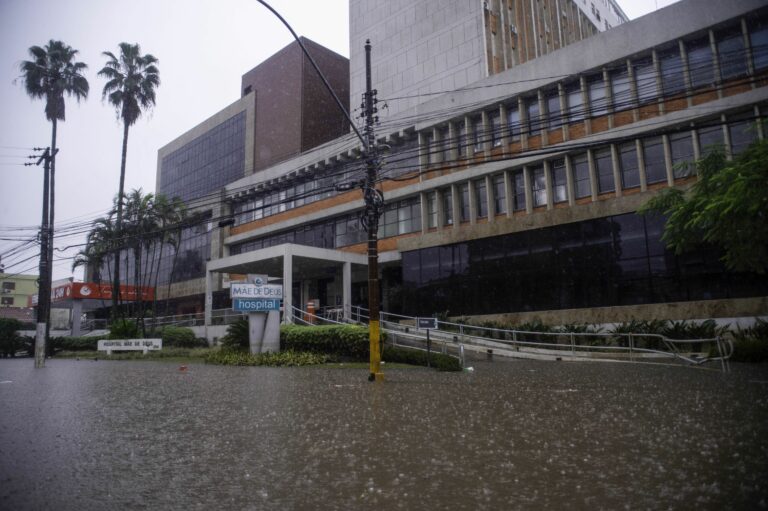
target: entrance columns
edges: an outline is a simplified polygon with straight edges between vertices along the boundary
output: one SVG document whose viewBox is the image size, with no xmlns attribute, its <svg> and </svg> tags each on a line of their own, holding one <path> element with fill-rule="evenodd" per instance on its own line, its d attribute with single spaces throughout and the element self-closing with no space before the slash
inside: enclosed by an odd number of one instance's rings
<svg viewBox="0 0 768 511">
<path fill-rule="evenodd" d="M 351 297 L 352 279 L 351 262 L 347 261 L 342 264 L 342 294 L 343 314 L 344 320 L 351 320 Z"/>
<path fill-rule="evenodd" d="M 293 256 L 289 248 L 286 248 L 283 258 L 283 323 L 293 323 L 292 285 L 293 265 Z"/>
</svg>

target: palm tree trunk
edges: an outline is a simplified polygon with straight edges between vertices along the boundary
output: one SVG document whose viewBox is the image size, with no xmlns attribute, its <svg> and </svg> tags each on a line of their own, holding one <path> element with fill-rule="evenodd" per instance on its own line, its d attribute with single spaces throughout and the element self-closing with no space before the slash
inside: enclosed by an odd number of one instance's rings
<svg viewBox="0 0 768 511">
<path fill-rule="evenodd" d="M 124 122 L 124 130 L 122 148 L 121 166 L 118 196 L 116 223 L 116 230 L 119 241 L 122 236 L 122 212 L 125 178 L 129 126 L 127 122 Z M 119 242 L 115 253 L 115 270 L 114 274 L 112 295 L 113 301 L 113 308 L 112 312 L 113 320 L 117 320 L 119 313 L 120 291 L 120 253 L 123 243 Z"/>
</svg>

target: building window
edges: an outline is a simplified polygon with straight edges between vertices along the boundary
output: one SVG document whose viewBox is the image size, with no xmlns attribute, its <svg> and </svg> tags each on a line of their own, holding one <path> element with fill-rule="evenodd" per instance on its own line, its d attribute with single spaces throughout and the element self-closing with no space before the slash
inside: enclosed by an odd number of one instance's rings
<svg viewBox="0 0 768 511">
<path fill-rule="evenodd" d="M 752 117 L 749 112 L 735 117 L 729 120 L 728 128 L 731 146 L 731 153 L 734 157 L 742 152 L 757 139 L 757 134 Z"/>
<path fill-rule="evenodd" d="M 567 173 L 564 159 L 559 159 L 552 162 L 550 165 L 552 177 L 553 201 L 556 203 L 564 202 L 568 200 L 567 187 Z"/>
<path fill-rule="evenodd" d="M 602 75 L 596 75 L 588 79 L 588 92 L 591 112 L 593 116 L 599 116 L 607 114 L 607 101 L 605 85 Z"/>
<path fill-rule="evenodd" d="M 440 191 L 441 198 L 443 207 L 443 225 L 453 225 L 453 209 L 452 192 L 450 188 L 445 188 Z"/>
<path fill-rule="evenodd" d="M 483 141 L 484 137 L 482 120 L 482 116 L 477 116 L 472 118 L 472 132 L 473 148 L 474 152 L 478 152 L 482 151 L 483 147 Z"/>
<path fill-rule="evenodd" d="M 383 237 L 390 237 L 409 233 L 421 230 L 421 225 L 420 202 L 417 196 L 416 198 L 400 201 L 393 204 L 389 204 L 385 206 L 384 214 L 382 220 L 382 225 Z"/>
<path fill-rule="evenodd" d="M 631 107 L 632 105 L 631 89 L 627 70 L 625 65 L 622 68 L 612 71 L 610 75 L 612 94 L 612 104 L 615 111 L 623 110 Z"/>
<path fill-rule="evenodd" d="M 697 88 L 710 85 L 714 82 L 713 63 L 711 47 L 708 36 L 697 40 L 685 43 L 688 56 L 689 73 L 692 87 Z"/>
<path fill-rule="evenodd" d="M 532 97 L 525 100 L 526 113 L 527 133 L 530 136 L 534 136 L 539 134 L 541 129 L 541 119 L 538 98 L 536 97 Z"/>
<path fill-rule="evenodd" d="M 639 169 L 636 146 L 635 142 L 627 142 L 618 146 L 619 160 L 622 183 L 622 188 L 626 189 L 640 186 Z"/>
<path fill-rule="evenodd" d="M 646 179 L 647 184 L 666 181 L 667 177 L 663 145 L 661 137 L 654 137 L 649 139 L 643 140 L 643 151 Z"/>
<path fill-rule="evenodd" d="M 5 293 L 10 293 L 16 290 L 16 283 L 14 282 L 7 282 L 7 281 L 2 283 L 2 292 Z"/>
<path fill-rule="evenodd" d="M 598 183 L 598 193 L 603 193 L 615 191 L 615 187 L 612 162 L 611 151 L 609 148 L 594 151 L 594 160 Z"/>
<path fill-rule="evenodd" d="M 752 52 L 753 64 L 755 70 L 759 72 L 764 69 L 768 68 L 768 21 L 764 20 L 750 21 L 750 43 Z"/>
<path fill-rule="evenodd" d="M 533 202 L 533 207 L 545 206 L 547 203 L 547 199 L 546 178 L 543 166 L 530 167 Z"/>
<path fill-rule="evenodd" d="M 638 101 L 642 104 L 654 101 L 658 98 L 658 94 L 656 78 L 653 63 L 651 59 L 643 59 L 634 64 L 634 70 Z"/>
<path fill-rule="evenodd" d="M 698 128 L 699 146 L 701 151 L 701 155 L 703 156 L 712 151 L 718 150 L 722 151 L 724 143 L 723 132 L 722 127 L 718 125 L 714 126 L 702 128 Z"/>
<path fill-rule="evenodd" d="M 665 95 L 673 95 L 685 90 L 685 84 L 683 72 L 683 68 L 681 56 L 678 48 L 674 48 L 664 52 L 659 55 L 659 61 L 663 90 Z"/>
<path fill-rule="evenodd" d="M 459 191 L 459 202 L 460 222 L 465 222 L 469 221 L 470 217 L 469 185 L 467 182 L 462 184 L 458 185 Z"/>
<path fill-rule="evenodd" d="M 427 200 L 427 227 L 431 229 L 437 227 L 438 214 L 437 201 L 437 192 L 433 191 L 426 194 Z"/>
<path fill-rule="evenodd" d="M 520 114 L 518 109 L 516 105 L 512 106 L 508 106 L 507 113 L 507 124 L 509 132 L 509 136 L 511 140 L 516 140 L 520 138 L 521 128 Z"/>
<path fill-rule="evenodd" d="M 491 141 L 493 147 L 497 147 L 501 146 L 501 139 L 502 135 L 501 130 L 501 120 L 499 111 L 493 111 L 488 114 L 488 116 L 491 132 Z"/>
<path fill-rule="evenodd" d="M 515 211 L 526 210 L 525 185 L 525 180 L 523 170 L 518 170 L 513 173 L 513 184 L 514 202 L 513 206 Z"/>
<path fill-rule="evenodd" d="M 494 214 L 497 215 L 506 213 L 506 190 L 504 174 L 498 174 L 493 176 L 492 181 L 494 205 Z"/>
<path fill-rule="evenodd" d="M 585 118 L 584 109 L 583 98 L 582 96 L 580 82 L 575 82 L 566 86 L 566 96 L 569 122 L 580 122 Z"/>
<path fill-rule="evenodd" d="M 730 30 L 716 33 L 717 46 L 721 75 L 721 79 L 724 80 L 746 75 L 748 71 L 746 59 L 746 53 L 744 45 L 744 40 L 740 25 Z"/>
<path fill-rule="evenodd" d="M 14 297 L 6 296 L 2 296 L 0 299 L 0 305 L 5 305 L 10 306 L 14 305 Z"/>
<path fill-rule="evenodd" d="M 671 159 L 674 178 L 682 178 L 691 175 L 691 170 L 694 160 L 693 142 L 690 132 L 684 132 L 682 133 L 676 133 L 669 136 Z"/>
<path fill-rule="evenodd" d="M 488 210 L 487 191 L 485 179 L 484 178 L 473 181 L 477 216 L 479 218 L 486 218 L 488 215 Z"/>
<path fill-rule="evenodd" d="M 559 128 L 563 124 L 562 119 L 562 114 L 560 104 L 559 90 L 555 89 L 550 91 L 546 94 L 547 116 L 547 123 L 550 130 Z"/>
<path fill-rule="evenodd" d="M 467 153 L 466 149 L 468 141 L 467 142 L 466 123 L 461 121 L 458 128 L 458 145 L 457 149 L 459 157 L 465 156 Z"/>
<path fill-rule="evenodd" d="M 581 154 L 571 158 L 574 179 L 575 197 L 577 199 L 591 196 L 591 185 L 588 158 L 586 154 Z"/>
<path fill-rule="evenodd" d="M 439 129 L 438 131 L 439 141 L 438 140 L 440 158 L 442 162 L 450 162 L 450 146 L 449 133 L 449 129 L 447 126 Z"/>
<path fill-rule="evenodd" d="M 428 164 L 434 163 L 435 159 L 433 154 L 434 150 L 434 138 L 433 133 L 431 130 L 423 135 L 423 151 L 427 165 Z"/>
</svg>

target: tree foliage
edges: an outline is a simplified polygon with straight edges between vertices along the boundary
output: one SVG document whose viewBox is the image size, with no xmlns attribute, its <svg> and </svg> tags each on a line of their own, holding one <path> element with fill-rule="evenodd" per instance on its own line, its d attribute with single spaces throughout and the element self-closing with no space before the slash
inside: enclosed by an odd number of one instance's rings
<svg viewBox="0 0 768 511">
<path fill-rule="evenodd" d="M 712 151 L 696 163 L 698 180 L 686 191 L 675 188 L 665 190 L 647 202 L 640 210 L 640 214 L 661 213 L 667 217 L 662 240 L 678 254 L 695 248 L 703 242 L 722 248 L 724 254 L 722 259 L 727 269 L 735 271 L 751 271 L 762 274 L 768 270 L 768 177 L 768 141 L 763 140 L 754 143 L 732 161 L 728 161 L 721 150 Z"/>
</svg>

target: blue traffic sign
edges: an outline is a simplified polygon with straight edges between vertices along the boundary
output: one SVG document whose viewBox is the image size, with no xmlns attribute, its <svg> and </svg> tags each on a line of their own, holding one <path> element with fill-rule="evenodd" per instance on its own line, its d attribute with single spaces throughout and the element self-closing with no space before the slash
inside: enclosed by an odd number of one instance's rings
<svg viewBox="0 0 768 511">
<path fill-rule="evenodd" d="M 280 299 L 233 299 L 233 311 L 250 312 L 263 312 L 275 310 L 280 310 Z"/>
</svg>

